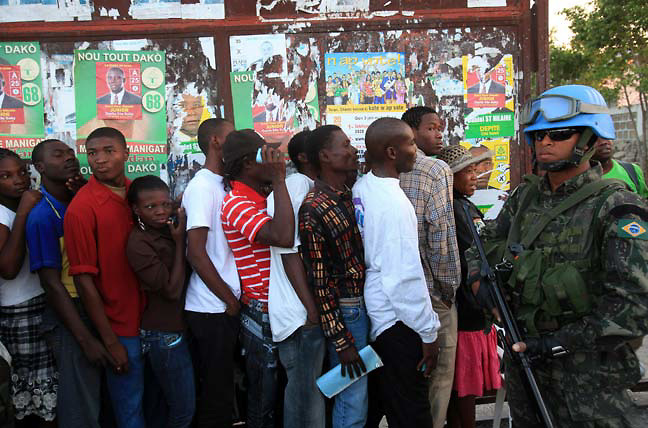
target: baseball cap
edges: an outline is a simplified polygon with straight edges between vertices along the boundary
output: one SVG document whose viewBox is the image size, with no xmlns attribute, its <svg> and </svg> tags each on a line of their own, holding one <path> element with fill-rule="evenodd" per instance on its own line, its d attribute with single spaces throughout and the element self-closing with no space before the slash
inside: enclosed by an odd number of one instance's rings
<svg viewBox="0 0 648 428">
<path fill-rule="evenodd" d="M 266 144 L 266 142 L 258 133 L 251 129 L 242 129 L 244 130 L 233 131 L 227 136 L 222 149 L 224 162 L 229 163 L 249 155 L 254 155 L 257 151 L 260 148 Z"/>
</svg>

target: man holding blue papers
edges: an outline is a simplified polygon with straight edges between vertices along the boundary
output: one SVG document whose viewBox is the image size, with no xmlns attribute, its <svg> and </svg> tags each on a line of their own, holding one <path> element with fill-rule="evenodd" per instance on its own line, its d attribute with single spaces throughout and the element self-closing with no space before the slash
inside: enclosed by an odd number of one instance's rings
<svg viewBox="0 0 648 428">
<path fill-rule="evenodd" d="M 299 231 L 302 256 L 319 311 L 320 323 L 328 344 L 331 367 L 341 364 L 341 375 L 356 378 L 366 371 L 366 367 L 358 352 L 368 344 L 369 322 L 363 299 L 365 276 L 364 251 L 360 234 L 355 218 L 351 191 L 346 184 L 349 173 L 357 170 L 358 160 L 356 151 L 343 131 L 335 125 L 326 125 L 312 131 L 307 144 L 308 161 L 320 170 L 313 189 L 308 193 L 299 211 Z M 368 406 L 367 377 L 363 376 L 336 396 L 333 412 L 333 428 L 363 428 L 366 422 Z"/>
<path fill-rule="evenodd" d="M 417 220 L 413 206 L 399 185 L 399 174 L 413 170 L 417 154 L 413 132 L 405 122 L 394 118 L 381 118 L 372 123 L 365 134 L 365 142 L 372 169 L 353 186 L 353 198 L 357 222 L 363 236 L 365 261 L 367 269 L 364 296 L 370 321 L 372 345 L 385 365 L 376 371 L 379 398 L 390 428 L 428 428 L 433 426 L 428 393 L 428 379 L 436 365 L 439 349 L 436 339 L 440 325 L 437 315 L 433 310 L 419 254 Z"/>
</svg>

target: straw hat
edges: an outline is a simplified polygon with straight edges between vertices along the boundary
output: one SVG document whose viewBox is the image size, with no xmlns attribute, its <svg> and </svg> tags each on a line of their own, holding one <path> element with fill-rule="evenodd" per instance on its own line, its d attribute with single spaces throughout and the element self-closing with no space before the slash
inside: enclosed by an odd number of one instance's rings
<svg viewBox="0 0 648 428">
<path fill-rule="evenodd" d="M 450 146 L 447 146 L 443 148 L 437 158 L 447 163 L 453 173 L 458 172 L 470 165 L 475 164 L 492 157 L 493 153 L 489 150 L 477 156 L 472 156 L 469 150 L 459 145 L 454 145 Z"/>
</svg>

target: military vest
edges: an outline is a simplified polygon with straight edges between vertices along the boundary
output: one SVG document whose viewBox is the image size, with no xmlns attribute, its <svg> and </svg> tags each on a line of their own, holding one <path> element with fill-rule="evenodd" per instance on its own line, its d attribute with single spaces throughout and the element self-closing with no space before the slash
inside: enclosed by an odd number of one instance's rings
<svg viewBox="0 0 648 428">
<path fill-rule="evenodd" d="M 610 195 L 626 186 L 616 180 L 600 180 L 585 185 L 571 194 L 543 194 L 539 188 L 539 177 L 532 176 L 524 178 L 528 184 L 521 195 L 517 213 L 514 217 L 506 244 L 504 257 L 512 262 L 513 270 L 507 283 L 512 307 L 520 326 L 531 336 L 553 331 L 590 313 L 602 291 L 603 267 L 601 263 L 602 226 L 598 220 L 600 210 Z"/>
</svg>

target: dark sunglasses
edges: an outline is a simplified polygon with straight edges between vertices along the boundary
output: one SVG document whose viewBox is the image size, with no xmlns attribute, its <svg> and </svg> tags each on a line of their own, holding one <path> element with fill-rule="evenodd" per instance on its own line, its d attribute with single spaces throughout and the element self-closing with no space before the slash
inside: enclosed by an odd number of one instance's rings
<svg viewBox="0 0 648 428">
<path fill-rule="evenodd" d="M 577 128 L 560 128 L 562 129 L 539 130 L 533 132 L 533 140 L 537 142 L 542 141 L 547 134 L 551 140 L 556 141 L 563 141 L 567 140 L 577 133 L 581 133 L 581 130 Z"/>
</svg>

